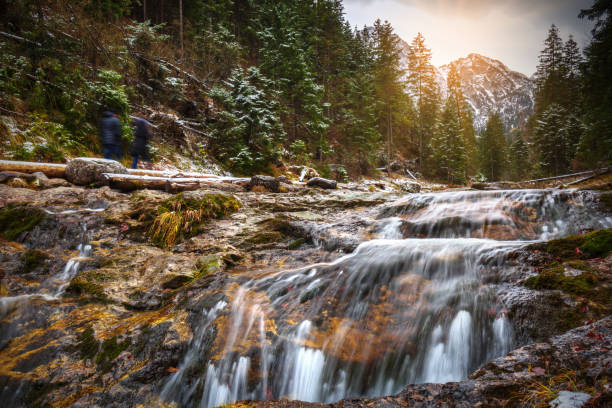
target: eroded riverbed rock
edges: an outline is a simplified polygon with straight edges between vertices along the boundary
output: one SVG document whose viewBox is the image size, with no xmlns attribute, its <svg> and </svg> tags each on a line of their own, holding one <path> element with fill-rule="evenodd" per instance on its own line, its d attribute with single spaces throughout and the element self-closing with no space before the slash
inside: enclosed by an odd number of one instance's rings
<svg viewBox="0 0 612 408">
<path fill-rule="evenodd" d="M 128 173 L 127 169 L 117 161 L 97 158 L 75 158 L 69 162 L 66 168 L 66 179 L 70 182 L 77 185 L 88 185 L 92 184 L 97 185 L 102 185 L 106 184 L 106 180 L 103 175 L 105 173 L 124 174 Z"/>
</svg>

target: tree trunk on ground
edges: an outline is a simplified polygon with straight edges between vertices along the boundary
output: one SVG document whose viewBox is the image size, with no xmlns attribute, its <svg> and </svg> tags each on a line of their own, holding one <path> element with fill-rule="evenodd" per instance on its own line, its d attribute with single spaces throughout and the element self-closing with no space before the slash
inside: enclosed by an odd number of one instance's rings
<svg viewBox="0 0 612 408">
<path fill-rule="evenodd" d="M 43 172 L 48 178 L 65 178 L 65 174 L 66 164 L 41 163 L 18 161 L 14 161 L 0 160 L 0 171 L 8 171 L 26 173 Z"/>
</svg>

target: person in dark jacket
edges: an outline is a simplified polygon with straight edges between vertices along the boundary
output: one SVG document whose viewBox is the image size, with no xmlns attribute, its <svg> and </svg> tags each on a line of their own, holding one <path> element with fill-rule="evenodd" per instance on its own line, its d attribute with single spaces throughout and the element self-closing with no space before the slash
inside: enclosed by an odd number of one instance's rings
<svg viewBox="0 0 612 408">
<path fill-rule="evenodd" d="M 119 159 L 121 156 L 121 149 L 120 145 L 122 133 L 120 119 L 108 108 L 102 115 L 99 127 L 99 133 L 100 141 L 103 147 L 104 159 L 112 159 L 114 158 Z"/>
<path fill-rule="evenodd" d="M 136 170 L 139 158 L 144 160 L 148 160 L 147 146 L 150 135 L 150 130 L 152 126 L 150 122 L 142 118 L 137 117 L 133 119 L 134 137 L 134 142 L 131 153 L 133 158 L 132 168 Z"/>
</svg>

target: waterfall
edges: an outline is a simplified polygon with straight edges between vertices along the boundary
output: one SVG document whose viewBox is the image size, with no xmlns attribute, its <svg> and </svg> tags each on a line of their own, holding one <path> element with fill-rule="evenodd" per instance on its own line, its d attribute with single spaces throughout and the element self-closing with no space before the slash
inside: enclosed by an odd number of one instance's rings
<svg viewBox="0 0 612 408">
<path fill-rule="evenodd" d="M 612 226 L 612 219 L 603 217 L 594 206 L 595 199 L 587 193 L 544 190 L 412 194 L 383 209 L 371 230 L 375 239 L 361 243 L 354 252 L 327 263 L 321 263 L 293 270 L 285 270 L 226 287 L 224 294 L 227 304 L 219 303 L 210 311 L 204 311 L 197 333 L 177 372 L 167 380 L 161 400 L 178 402 L 182 406 L 210 407 L 245 399 L 261 400 L 286 398 L 312 402 L 334 402 L 347 397 L 391 395 L 410 383 L 459 381 L 488 360 L 506 354 L 514 345 L 512 324 L 497 297 L 500 287 L 493 278 L 514 270 L 511 254 L 526 244 L 575 232 L 578 227 L 599 228 Z M 208 359 L 199 371 L 190 369 L 206 351 Z M 216 340 L 203 345 L 202 337 Z"/>
</svg>

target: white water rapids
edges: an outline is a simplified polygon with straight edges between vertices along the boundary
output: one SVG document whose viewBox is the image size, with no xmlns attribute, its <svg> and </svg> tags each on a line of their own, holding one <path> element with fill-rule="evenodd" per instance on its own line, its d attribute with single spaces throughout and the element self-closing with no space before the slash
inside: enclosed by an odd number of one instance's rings
<svg viewBox="0 0 612 408">
<path fill-rule="evenodd" d="M 602 216 L 596 207 L 597 197 L 593 193 L 544 190 L 464 192 L 411 195 L 381 210 L 379 219 L 371 228 L 378 238 L 364 242 L 352 253 L 329 263 L 312 265 L 298 270 L 284 271 L 243 283 L 210 309 L 203 310 L 192 343 L 179 368 L 166 382 L 161 395 L 161 400 L 177 402 L 181 406 L 213 407 L 243 399 L 264 400 L 286 398 L 316 402 L 334 402 L 346 397 L 391 395 L 410 383 L 459 381 L 489 359 L 504 355 L 514 346 L 512 324 L 497 296 L 499 288 L 495 278 L 515 268 L 509 255 L 526 244 L 539 240 L 560 237 L 585 230 L 612 226 L 612 219 Z M 210 350 L 215 342 L 220 344 L 212 356 Z"/>
</svg>

